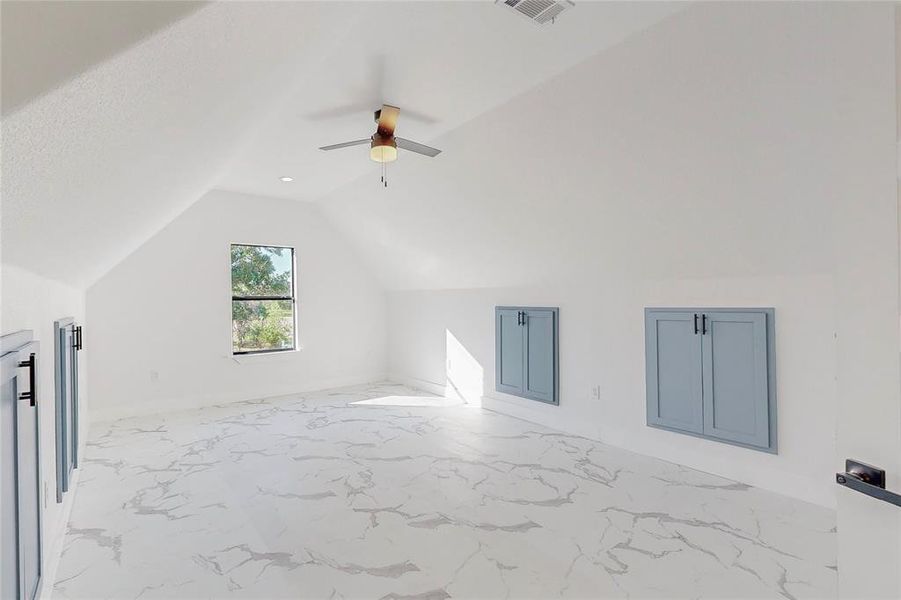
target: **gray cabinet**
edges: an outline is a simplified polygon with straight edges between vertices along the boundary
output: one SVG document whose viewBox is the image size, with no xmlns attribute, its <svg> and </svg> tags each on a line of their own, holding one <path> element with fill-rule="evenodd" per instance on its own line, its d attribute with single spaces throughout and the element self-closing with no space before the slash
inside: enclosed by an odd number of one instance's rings
<svg viewBox="0 0 901 600">
<path fill-rule="evenodd" d="M 73 469 L 78 467 L 79 426 L 78 422 L 79 410 L 78 360 L 81 347 L 82 327 L 74 322 L 74 318 L 68 317 L 54 321 L 55 391 L 55 407 L 57 502 L 61 502 L 63 494 L 69 490 Z"/>
<path fill-rule="evenodd" d="M 496 391 L 553 404 L 559 404 L 558 391 L 559 382 L 558 371 L 558 308 L 514 307 L 496 307 Z"/>
<path fill-rule="evenodd" d="M 22 331 L 0 337 L 0 599 L 34 600 L 37 596 L 43 571 L 42 524 L 40 433 L 39 411 L 42 399 L 38 394 L 39 345 L 33 338 L 31 331 Z"/>
<path fill-rule="evenodd" d="M 768 308 L 732 309 L 696 308 L 646 309 L 646 355 L 647 421 L 649 425 L 770 452 L 776 452 L 775 358 L 774 353 L 774 309 Z"/>
</svg>

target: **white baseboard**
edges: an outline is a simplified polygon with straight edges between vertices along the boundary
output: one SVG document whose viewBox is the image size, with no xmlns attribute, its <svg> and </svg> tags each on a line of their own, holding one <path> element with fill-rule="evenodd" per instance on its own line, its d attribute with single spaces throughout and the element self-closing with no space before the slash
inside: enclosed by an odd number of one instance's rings
<svg viewBox="0 0 901 600">
<path fill-rule="evenodd" d="M 532 400 L 524 399 L 495 392 L 482 397 L 482 408 L 514 417 L 558 431 L 583 437 L 602 442 L 600 433 L 598 429 L 584 421 L 569 419 L 559 406 L 544 403 Z"/>
<path fill-rule="evenodd" d="M 156 400 L 145 405 L 133 405 L 91 409 L 90 420 L 92 424 L 112 421 L 124 418 L 164 414 L 252 400 L 281 397 L 329 389 L 376 383 L 389 380 L 385 374 L 372 374 L 351 377 L 331 378 L 305 382 L 266 391 L 262 393 L 241 392 L 232 394 L 218 394 L 210 396 L 199 396 Z"/>
<path fill-rule="evenodd" d="M 388 380 L 397 383 L 416 389 L 422 390 L 438 396 L 444 397 L 448 397 L 448 386 L 422 379 L 393 374 L 389 374 Z"/>
<path fill-rule="evenodd" d="M 44 531 L 43 548 L 43 570 L 40 587 L 36 596 L 40 600 L 51 600 L 53 589 L 63 550 L 68 527 L 80 477 L 80 469 L 74 469 L 72 473 L 68 492 L 63 496 L 62 510 L 57 523 L 52 523 L 54 531 Z M 51 501 L 56 502 L 55 492 Z M 78 451 L 84 456 L 83 448 Z"/>
</svg>

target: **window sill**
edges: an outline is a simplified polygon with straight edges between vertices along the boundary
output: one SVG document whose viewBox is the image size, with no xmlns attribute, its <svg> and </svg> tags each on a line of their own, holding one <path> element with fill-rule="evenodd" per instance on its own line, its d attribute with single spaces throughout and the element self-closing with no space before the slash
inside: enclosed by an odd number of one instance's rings
<svg viewBox="0 0 901 600">
<path fill-rule="evenodd" d="M 268 352 L 241 354 L 231 354 L 230 357 L 235 363 L 242 364 L 252 364 L 260 361 L 273 362 L 279 362 L 291 359 L 304 349 L 296 348 L 291 350 L 285 350 L 273 352 Z"/>
</svg>

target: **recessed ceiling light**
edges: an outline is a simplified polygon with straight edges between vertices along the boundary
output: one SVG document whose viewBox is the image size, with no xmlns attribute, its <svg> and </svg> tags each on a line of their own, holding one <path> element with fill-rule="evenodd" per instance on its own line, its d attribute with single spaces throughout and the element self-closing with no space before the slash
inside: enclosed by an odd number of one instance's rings
<svg viewBox="0 0 901 600">
<path fill-rule="evenodd" d="M 291 177 L 285 176 L 280 178 L 280 181 L 285 182 L 292 182 L 294 179 Z"/>
</svg>

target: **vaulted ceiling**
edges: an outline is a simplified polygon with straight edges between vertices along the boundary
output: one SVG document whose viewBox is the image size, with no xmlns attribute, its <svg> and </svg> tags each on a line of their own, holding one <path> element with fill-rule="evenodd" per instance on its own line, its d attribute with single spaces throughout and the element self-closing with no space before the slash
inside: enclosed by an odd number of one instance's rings
<svg viewBox="0 0 901 600">
<path fill-rule="evenodd" d="M 2 259 L 45 276 L 84 286 L 96 279 L 212 187 L 294 199 L 327 201 L 330 193 L 375 170 L 364 146 L 328 153 L 318 151 L 317 146 L 369 136 L 373 128 L 372 113 L 383 101 L 402 107 L 398 135 L 428 143 L 683 8 L 681 4 L 581 2 L 553 26 L 544 30 L 488 0 L 476 2 L 251 2 L 193 3 L 153 9 L 137 2 L 135 12 L 121 12 L 129 3 L 79 2 L 58 4 L 2 2 L 4 65 L 30 55 L 35 68 L 3 70 Z M 533 119 L 540 120 L 566 114 L 567 106 L 549 103 Z M 430 159 L 410 156 L 427 170 Z M 278 180 L 286 175 L 296 178 L 290 185 Z"/>
<path fill-rule="evenodd" d="M 8 0 L 2 4 L 2 49 L 2 113 L 6 116 L 38 97 L 52 90 L 97 64 L 127 49 L 153 33 L 188 15 L 206 3 L 196 1 L 160 2 L 153 0 L 132 0 L 128 2 L 112 2 L 105 0 L 82 0 L 75 2 L 64 0 L 43 0 L 39 2 L 15 0 Z"/>
</svg>

